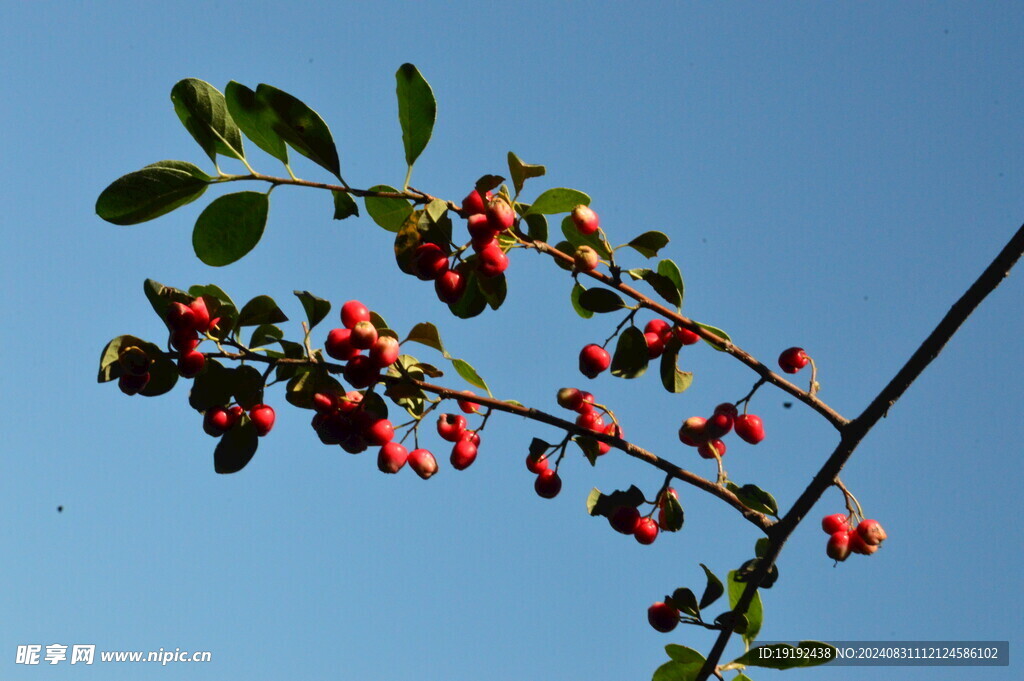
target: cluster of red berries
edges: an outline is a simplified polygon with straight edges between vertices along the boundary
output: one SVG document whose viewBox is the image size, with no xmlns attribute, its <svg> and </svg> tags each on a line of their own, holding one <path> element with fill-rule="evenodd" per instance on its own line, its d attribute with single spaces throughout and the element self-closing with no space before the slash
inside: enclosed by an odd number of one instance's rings
<svg viewBox="0 0 1024 681">
<path fill-rule="evenodd" d="M 784 351 L 781 354 L 778 361 L 781 369 L 785 372 L 791 374 L 795 374 L 803 368 L 810 362 L 810 358 L 806 353 L 804 349 L 797 347 L 793 347 Z"/>
<path fill-rule="evenodd" d="M 594 396 L 590 393 L 573 388 L 562 388 L 558 393 L 556 398 L 559 405 L 578 414 L 575 420 L 576 426 L 598 433 L 602 433 L 614 437 L 623 438 L 623 431 L 620 425 L 613 420 L 605 423 L 604 415 L 610 415 L 607 410 L 596 405 Z M 611 446 L 603 442 L 598 441 L 597 455 L 602 455 L 610 451 Z"/>
<path fill-rule="evenodd" d="M 750 444 L 757 444 L 765 438 L 763 422 L 758 416 L 751 414 L 739 414 L 736 406 L 731 403 L 722 403 L 716 407 L 712 416 L 708 418 L 694 416 L 685 420 L 679 430 L 679 440 L 686 445 L 696 447 L 701 458 L 712 459 L 723 456 L 726 451 L 726 445 L 720 438 L 734 430 L 739 437 Z"/>
<path fill-rule="evenodd" d="M 246 411 L 238 404 L 228 407 L 213 407 L 204 412 L 203 428 L 206 433 L 214 437 L 219 437 L 241 422 Z M 276 416 L 274 409 L 267 404 L 257 404 L 249 409 L 248 416 L 256 431 L 258 436 L 264 436 L 270 432 L 275 422 Z"/>
<path fill-rule="evenodd" d="M 393 364 L 399 356 L 400 352 L 399 342 L 394 337 L 380 334 L 371 321 L 370 310 L 359 301 L 352 300 L 345 303 L 342 307 L 340 315 L 344 328 L 331 329 L 325 343 L 325 349 L 328 355 L 335 359 L 346 362 L 343 373 L 345 380 L 357 389 L 364 389 L 375 383 L 381 370 Z M 368 353 L 362 354 L 365 349 Z"/>
<path fill-rule="evenodd" d="M 661 356 L 666 349 L 677 349 L 681 346 L 695 344 L 700 340 L 700 336 L 692 331 L 679 326 L 674 327 L 664 320 L 656 318 L 648 322 L 644 328 L 644 335 L 648 349 L 648 358 L 653 360 Z M 595 378 L 609 368 L 611 361 L 611 355 L 602 347 L 595 344 L 589 344 L 581 350 L 579 358 L 579 368 L 582 374 L 590 378 Z"/>
<path fill-rule="evenodd" d="M 191 378 L 199 374 L 205 366 L 206 356 L 196 349 L 201 341 L 200 335 L 216 329 L 220 318 L 211 319 L 207 305 L 202 297 L 196 297 L 188 305 L 178 302 L 172 302 L 168 307 L 164 318 L 170 331 L 170 345 L 179 351 L 178 368 L 181 377 Z"/>
<path fill-rule="evenodd" d="M 641 516 L 639 509 L 632 506 L 618 506 L 608 517 L 609 523 L 614 530 L 625 535 L 632 535 L 641 545 L 649 545 L 653 543 L 662 529 L 672 530 L 677 528 L 669 528 L 666 519 L 666 506 L 669 502 L 670 496 L 673 501 L 678 502 L 678 494 L 674 488 L 669 487 L 664 490 L 654 507 L 658 512 L 658 521 L 653 520 L 654 509 L 646 516 Z"/>
<path fill-rule="evenodd" d="M 888 535 L 877 520 L 864 519 L 854 528 L 849 517 L 840 513 L 824 517 L 822 521 L 822 529 L 830 536 L 825 550 L 829 557 L 839 562 L 844 561 L 852 553 L 870 555 L 876 552 Z"/>
<path fill-rule="evenodd" d="M 370 446 L 384 446 L 392 441 L 395 431 L 391 422 L 365 407 L 363 394 L 357 391 L 350 391 L 342 395 L 319 392 L 314 394 L 313 405 L 316 412 L 311 424 L 323 444 L 338 445 L 348 453 L 355 454 L 363 452 Z"/>
<path fill-rule="evenodd" d="M 489 191 L 482 195 L 479 191 L 474 189 L 463 201 L 461 210 L 468 223 L 467 227 L 471 238 L 471 247 L 476 254 L 475 269 L 480 276 L 486 278 L 496 277 L 507 269 L 509 262 L 507 254 L 498 241 L 498 236 L 514 226 L 517 216 L 510 203 L 504 197 L 495 197 Z M 453 267 L 449 260 L 449 256 L 437 243 L 422 243 L 416 248 L 413 258 L 413 270 L 417 277 L 425 281 L 434 281 L 436 294 L 441 301 L 450 304 L 455 304 L 461 299 L 466 287 L 469 273 L 467 263 L 461 263 Z"/>
</svg>

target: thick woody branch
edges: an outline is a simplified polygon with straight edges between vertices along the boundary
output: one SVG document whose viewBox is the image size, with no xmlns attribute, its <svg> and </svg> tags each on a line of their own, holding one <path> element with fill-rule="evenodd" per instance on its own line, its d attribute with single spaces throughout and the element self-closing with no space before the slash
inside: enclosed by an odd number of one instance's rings
<svg viewBox="0 0 1024 681">
<path fill-rule="evenodd" d="M 774 564 L 785 543 L 803 519 L 828 488 L 833 485 L 842 469 L 862 440 L 938 354 L 959 328 L 985 298 L 1001 283 L 1024 252 L 1024 226 L 1022 226 L 978 278 L 956 302 L 900 370 L 872 401 L 862 414 L 842 428 L 842 437 L 840 443 L 787 513 L 769 531 L 769 546 L 732 612 L 734 618 L 745 613 L 762 579 Z M 702 681 L 714 672 L 732 632 L 724 629 L 717 639 L 697 679 Z"/>
</svg>

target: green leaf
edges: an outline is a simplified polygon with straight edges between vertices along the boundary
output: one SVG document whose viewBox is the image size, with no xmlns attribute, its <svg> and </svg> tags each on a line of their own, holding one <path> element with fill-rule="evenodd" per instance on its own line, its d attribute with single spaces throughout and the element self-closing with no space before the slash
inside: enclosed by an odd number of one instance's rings
<svg viewBox="0 0 1024 681">
<path fill-rule="evenodd" d="M 731 337 L 724 331 L 716 327 L 698 322 L 695 323 L 700 327 L 710 331 L 725 340 L 731 343 Z M 705 342 L 713 348 L 719 351 L 725 351 L 724 347 L 716 343 L 712 343 L 712 342 L 702 338 Z"/>
<path fill-rule="evenodd" d="M 553 188 L 543 192 L 531 205 L 529 213 L 552 214 L 571 212 L 578 205 L 589 205 L 591 200 L 587 194 L 576 190 L 565 188 Z"/>
<path fill-rule="evenodd" d="M 254 330 L 249 343 L 249 348 L 256 348 L 279 341 L 285 336 L 283 330 L 278 327 L 271 324 L 262 324 Z"/>
<path fill-rule="evenodd" d="M 332 190 L 332 194 L 334 203 L 334 210 L 333 219 L 338 220 L 342 220 L 352 216 L 359 216 L 359 209 L 357 204 L 349 193 L 340 191 Z"/>
<path fill-rule="evenodd" d="M 306 357 L 304 346 L 300 343 L 295 342 L 282 339 L 279 343 L 284 351 L 284 357 L 291 359 L 301 359 Z M 289 380 L 297 374 L 300 368 L 308 370 L 308 368 L 291 364 L 283 365 L 279 364 L 275 370 L 275 380 L 280 381 Z"/>
<path fill-rule="evenodd" d="M 574 247 L 569 241 L 561 241 L 554 247 L 558 250 L 570 254 L 574 251 Z M 556 265 L 567 271 L 571 271 L 574 269 L 574 265 L 572 261 L 566 262 L 560 259 L 555 260 Z"/>
<path fill-rule="evenodd" d="M 582 294 L 588 290 L 577 282 L 575 282 L 571 292 L 571 302 L 573 307 L 577 314 L 585 319 L 593 318 L 594 313 L 582 306 L 580 299 Z"/>
<path fill-rule="evenodd" d="M 611 374 L 621 378 L 637 378 L 646 372 L 649 359 L 648 348 L 644 334 L 639 328 L 631 326 L 623 331 L 618 340 L 611 364 Z"/>
<path fill-rule="evenodd" d="M 457 302 L 448 307 L 457 318 L 466 319 L 478 316 L 487 308 L 487 299 L 481 290 L 480 279 L 475 269 L 471 269 L 463 273 L 467 282 L 462 298 Z"/>
<path fill-rule="evenodd" d="M 700 617 L 700 609 L 698 605 L 696 597 L 690 589 L 686 588 L 677 588 L 673 593 L 670 600 L 673 606 L 682 612 L 699 619 Z"/>
<path fill-rule="evenodd" d="M 315 393 L 321 392 L 332 394 L 341 394 L 345 392 L 340 383 L 320 367 L 313 367 L 306 371 L 300 371 L 290 380 L 286 388 L 286 400 L 291 404 L 300 408 L 309 409 L 314 409 L 313 397 Z"/>
<path fill-rule="evenodd" d="M 205 411 L 216 406 L 225 406 L 232 400 L 234 389 L 234 383 L 235 373 L 233 369 L 225 368 L 221 363 L 214 359 L 207 359 L 204 371 L 194 379 L 189 396 L 189 403 L 192 408 L 198 411 Z"/>
<path fill-rule="evenodd" d="M 273 324 L 288 321 L 288 319 L 270 296 L 261 295 L 252 299 L 243 306 L 237 322 L 237 327 L 254 326 L 265 324 Z"/>
<path fill-rule="evenodd" d="M 258 147 L 287 166 L 288 162 L 287 145 L 274 128 L 277 118 L 274 112 L 266 102 L 258 98 L 255 92 L 246 86 L 231 80 L 225 90 L 226 105 L 231 117 L 245 135 Z"/>
<path fill-rule="evenodd" d="M 651 258 L 657 256 L 659 250 L 669 243 L 669 237 L 662 232 L 654 231 L 648 231 L 631 240 L 627 245 L 631 247 L 646 257 Z"/>
<path fill-rule="evenodd" d="M 731 663 L 740 665 L 776 669 L 787 669 L 817 666 L 826 664 L 836 659 L 838 651 L 835 647 L 827 643 L 816 641 L 799 641 L 798 646 L 782 643 L 755 647 Z"/>
<path fill-rule="evenodd" d="M 769 539 L 766 537 L 762 537 L 755 542 L 755 556 L 759 558 L 763 557 L 766 553 L 769 547 L 770 543 Z"/>
<path fill-rule="evenodd" d="M 435 198 L 428 203 L 425 208 L 425 212 L 432 222 L 436 223 L 440 221 L 445 217 L 448 210 L 448 206 L 446 202 L 440 199 Z"/>
<path fill-rule="evenodd" d="M 485 381 L 480 377 L 472 366 L 464 360 L 460 359 L 455 359 L 451 361 L 457 373 L 465 380 L 472 385 L 486 391 L 490 395 L 492 394 Z"/>
<path fill-rule="evenodd" d="M 607 516 L 614 512 L 618 507 L 625 506 L 636 508 L 645 502 L 644 492 L 634 485 L 625 491 L 617 490 L 607 495 L 602 493 L 596 487 L 592 490 L 587 502 L 588 513 L 593 516 Z"/>
<path fill-rule="evenodd" d="M 179 302 L 187 305 L 190 303 L 193 296 L 185 292 L 175 288 L 165 286 L 151 279 L 144 280 L 144 292 L 157 316 L 163 321 L 165 320 L 166 311 L 169 305 L 173 302 Z"/>
<path fill-rule="evenodd" d="M 636 268 L 625 271 L 635 280 L 645 280 L 663 299 L 680 308 L 682 300 L 673 280 L 654 271 L 648 268 Z"/>
<path fill-rule="evenodd" d="M 748 646 L 756 637 L 760 630 L 763 616 L 763 608 L 759 592 L 755 594 L 745 614 L 746 622 L 746 629 L 741 635 Z M 730 607 L 734 609 L 747 584 L 736 579 L 736 571 L 730 571 L 727 578 Z"/>
<path fill-rule="evenodd" d="M 256 91 L 256 98 L 270 109 L 273 120 L 270 128 L 296 151 L 329 171 L 340 179 L 340 164 L 336 147 L 329 129 L 319 114 L 295 97 L 285 92 L 265 84 L 259 84 Z"/>
<path fill-rule="evenodd" d="M 229 430 L 222 436 L 215 449 L 214 454 L 215 471 L 220 474 L 228 474 L 235 473 L 243 469 L 250 462 L 258 447 L 258 437 L 255 427 L 248 418 L 244 418 L 241 422 Z"/>
<path fill-rule="evenodd" d="M 388 231 L 398 232 L 413 213 L 413 208 L 408 200 L 400 198 L 384 198 L 369 196 L 363 198 L 367 212 L 377 225 Z M 398 193 L 398 190 L 387 185 L 375 185 L 367 191 L 374 192 Z"/>
<path fill-rule="evenodd" d="M 252 366 L 246 365 L 234 368 L 233 395 L 238 404 L 247 410 L 263 401 L 264 380 L 261 372 Z"/>
<path fill-rule="evenodd" d="M 118 360 L 122 349 L 134 346 L 144 349 L 146 342 L 132 335 L 120 335 L 108 342 L 101 353 L 100 366 L 97 381 L 101 383 L 112 381 L 120 377 L 121 369 Z M 151 361 L 156 356 L 150 356 Z"/>
<path fill-rule="evenodd" d="M 167 357 L 158 357 L 149 368 L 150 380 L 138 394 L 147 397 L 162 395 L 172 390 L 178 381 L 179 375 L 176 363 Z M 158 351 L 157 347 L 149 344 L 153 351 Z"/>
<path fill-rule="evenodd" d="M 581 437 L 577 436 L 572 438 L 579 447 L 591 465 L 596 466 L 597 457 L 601 456 L 600 448 L 600 444 L 596 439 L 589 437 Z"/>
<path fill-rule="evenodd" d="M 474 188 L 483 196 L 485 196 L 487 191 L 493 190 L 504 182 L 505 178 L 497 175 L 488 174 L 480 177 L 475 183 Z"/>
<path fill-rule="evenodd" d="M 664 519 L 664 523 L 660 523 L 663 530 L 673 532 L 681 530 L 685 521 L 685 513 L 677 496 L 673 494 L 667 494 L 663 503 L 664 513 L 660 517 Z"/>
<path fill-rule="evenodd" d="M 214 200 L 198 217 L 193 233 L 193 247 L 198 258 L 208 266 L 224 266 L 239 260 L 252 250 L 260 240 L 266 225 L 269 208 L 268 196 L 261 192 L 245 191 L 224 195 Z"/>
<path fill-rule="evenodd" d="M 677 307 L 681 309 L 685 296 L 684 284 L 681 273 L 677 265 L 671 259 L 665 259 L 659 262 L 657 272 L 660 275 L 670 280 L 678 292 L 678 302 L 673 302 Z"/>
<path fill-rule="evenodd" d="M 309 291 L 293 291 L 294 295 L 299 298 L 306 314 L 310 331 L 318 324 L 329 314 L 331 307 L 331 303 L 310 293 Z"/>
<path fill-rule="evenodd" d="M 390 331 L 387 323 L 381 315 L 375 311 L 371 310 L 370 313 L 370 321 L 379 334 L 385 330 Z M 394 336 L 397 341 L 397 334 L 391 332 Z"/>
<path fill-rule="evenodd" d="M 520 193 L 527 179 L 538 177 L 545 175 L 546 169 L 544 165 L 527 164 L 523 163 L 513 152 L 509 151 L 507 156 L 509 168 L 515 190 L 516 196 Z"/>
<path fill-rule="evenodd" d="M 778 508 L 777 503 L 773 496 L 769 493 L 752 484 L 746 484 L 741 487 L 736 485 L 735 483 L 729 482 L 726 487 L 735 494 L 744 505 L 758 512 L 778 517 Z"/>
<path fill-rule="evenodd" d="M 609 259 L 612 254 L 612 250 L 604 239 L 597 233 L 586 235 L 581 234 L 576 228 L 570 217 L 566 216 L 562 221 L 561 226 L 561 230 L 567 241 L 572 247 L 564 249 L 561 243 L 558 248 L 571 255 L 575 249 L 583 245 L 591 246 L 602 258 Z M 572 265 L 567 265 L 564 269 L 571 269 Z"/>
<path fill-rule="evenodd" d="M 414 65 L 408 63 L 401 65 L 396 73 L 399 118 L 401 127 L 407 165 L 411 168 L 428 143 L 431 136 L 436 117 L 436 101 L 430 86 Z"/>
<path fill-rule="evenodd" d="M 531 213 L 525 216 L 524 220 L 527 226 L 527 234 L 530 239 L 534 241 L 539 241 L 546 242 L 548 238 L 548 227 L 547 220 L 543 215 Z"/>
<path fill-rule="evenodd" d="M 706 608 L 724 594 L 724 586 L 718 577 L 704 564 L 700 564 L 704 571 L 707 579 L 706 586 L 699 603 L 699 608 Z"/>
<path fill-rule="evenodd" d="M 668 644 L 665 648 L 666 652 L 673 661 L 685 664 L 698 664 L 703 665 L 706 659 L 701 653 L 691 648 L 676 644 Z"/>
<path fill-rule="evenodd" d="M 417 323 L 411 330 L 402 342 L 415 342 L 432 348 L 440 352 L 447 358 L 450 358 L 444 347 L 437 328 L 434 324 L 427 322 Z"/>
<path fill-rule="evenodd" d="M 579 305 L 585 309 L 595 313 L 606 313 L 616 311 L 622 309 L 626 306 L 621 297 L 615 292 L 609 289 L 599 288 L 593 288 L 583 291 L 579 296 Z"/>
<path fill-rule="evenodd" d="M 660 375 L 663 386 L 669 393 L 680 393 L 685 391 L 692 385 L 694 373 L 680 370 L 677 365 L 678 352 L 678 348 L 671 350 L 666 349 L 663 353 L 660 360 Z"/>
<path fill-rule="evenodd" d="M 211 180 L 202 170 L 192 164 L 180 161 L 161 161 L 120 177 L 103 190 L 97 199 L 95 209 L 98 216 L 104 220 L 117 225 L 134 225 L 150 220 L 170 212 L 199 198 L 205 191 Z"/>
<path fill-rule="evenodd" d="M 176 113 L 184 126 L 215 164 L 217 153 L 236 159 L 245 159 L 240 130 L 230 114 L 223 94 L 207 82 L 192 77 L 180 81 L 172 88 L 170 96 Z"/>
<path fill-rule="evenodd" d="M 503 303 L 507 295 L 507 279 L 503 273 L 493 277 L 478 277 L 478 286 L 481 293 L 490 307 L 495 310 L 499 309 Z"/>
<path fill-rule="evenodd" d="M 656 670 L 651 681 L 694 681 L 697 677 L 702 666 L 701 664 L 670 661 L 663 664 Z"/>
</svg>

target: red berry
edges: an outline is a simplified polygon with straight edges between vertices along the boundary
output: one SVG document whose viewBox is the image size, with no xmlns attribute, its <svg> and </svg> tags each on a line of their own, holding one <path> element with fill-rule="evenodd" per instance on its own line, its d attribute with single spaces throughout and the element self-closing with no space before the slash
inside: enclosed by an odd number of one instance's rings
<svg viewBox="0 0 1024 681">
<path fill-rule="evenodd" d="M 332 395 L 318 392 L 313 395 L 313 405 L 315 410 L 319 413 L 323 413 L 325 414 L 333 412 L 337 407 L 336 401 Z"/>
<path fill-rule="evenodd" d="M 604 429 L 605 423 L 602 416 L 596 411 L 583 412 L 576 418 L 575 423 L 582 428 L 597 432 Z"/>
<path fill-rule="evenodd" d="M 471 439 L 460 439 L 454 446 L 451 453 L 450 460 L 452 467 L 458 470 L 463 470 L 475 461 L 477 454 L 477 446 L 473 443 Z"/>
<path fill-rule="evenodd" d="M 205 412 L 203 422 L 203 426 L 204 432 L 214 437 L 218 437 L 224 434 L 234 424 L 235 420 L 229 411 L 222 407 L 212 407 Z"/>
<path fill-rule="evenodd" d="M 675 608 L 663 602 L 657 602 L 648 607 L 648 620 L 650 625 L 656 630 L 663 633 L 668 633 L 675 629 L 680 620 L 680 612 Z"/>
<path fill-rule="evenodd" d="M 705 429 L 706 419 L 694 416 L 685 420 L 680 428 L 678 435 L 681 442 L 686 445 L 695 447 L 702 443 L 706 438 Z"/>
<path fill-rule="evenodd" d="M 408 450 L 401 444 L 394 442 L 388 442 L 382 446 L 378 455 L 378 469 L 382 472 L 393 474 L 398 472 L 405 464 L 408 458 L 409 454 Z"/>
<path fill-rule="evenodd" d="M 435 281 L 435 291 L 440 300 L 450 305 L 457 303 L 461 299 L 466 287 L 466 279 L 459 270 L 455 270 L 449 269 L 441 274 Z"/>
<path fill-rule="evenodd" d="M 509 260 L 507 256 L 496 242 L 483 248 L 478 254 L 477 269 L 480 275 L 487 278 L 495 277 L 505 271 L 509 265 Z"/>
<path fill-rule="evenodd" d="M 664 350 L 664 342 L 661 336 L 655 333 L 647 332 L 644 334 L 648 349 L 648 359 L 654 359 L 660 356 Z"/>
<path fill-rule="evenodd" d="M 660 336 L 664 339 L 671 335 L 672 327 L 667 321 L 659 318 L 651 319 L 645 326 L 644 329 L 645 334 L 649 333 L 653 333 Z"/>
<path fill-rule="evenodd" d="M 556 400 L 559 405 L 564 408 L 575 411 L 579 409 L 583 403 L 583 393 L 579 390 L 575 388 L 563 388 L 558 391 Z"/>
<path fill-rule="evenodd" d="M 140 376 L 147 373 L 152 362 L 144 350 L 136 346 L 130 346 L 119 351 L 118 362 L 121 368 L 126 372 L 135 376 Z"/>
<path fill-rule="evenodd" d="M 701 338 L 697 333 L 681 327 L 675 327 L 674 332 L 676 338 L 680 344 L 685 346 L 694 344 L 701 340 Z"/>
<path fill-rule="evenodd" d="M 268 405 L 262 404 L 258 404 L 250 409 L 249 416 L 256 430 L 258 436 L 264 436 L 270 432 L 273 427 L 275 420 L 275 413 L 273 408 Z"/>
<path fill-rule="evenodd" d="M 494 198 L 487 202 L 486 213 L 489 225 L 494 232 L 501 232 L 510 228 L 514 225 L 516 216 L 515 212 L 510 204 L 502 198 Z"/>
<path fill-rule="evenodd" d="M 490 224 L 486 216 L 483 213 L 470 216 L 468 220 L 467 227 L 469 233 L 472 239 L 480 239 L 486 241 L 494 238 L 496 233 Z"/>
<path fill-rule="evenodd" d="M 194 328 L 200 333 L 205 333 L 209 330 L 211 318 L 208 308 L 202 296 L 196 298 L 190 303 L 189 307 L 192 311 L 194 316 Z"/>
<path fill-rule="evenodd" d="M 714 411 L 715 414 L 727 414 L 734 420 L 738 415 L 738 410 L 735 404 L 731 403 L 722 403 L 717 405 Z"/>
<path fill-rule="evenodd" d="M 477 413 L 480 409 L 480 405 L 468 399 L 461 399 L 457 401 L 459 407 L 464 413 L 469 414 Z M 474 397 L 475 395 L 469 391 L 464 391 L 464 394 L 468 397 Z"/>
<path fill-rule="evenodd" d="M 585 391 L 581 391 L 581 404 L 574 410 L 580 413 L 584 413 L 592 411 L 595 409 L 596 400 L 592 394 Z"/>
<path fill-rule="evenodd" d="M 536 493 L 543 498 L 550 499 L 556 497 L 561 490 L 562 482 L 556 471 L 552 469 L 547 469 L 540 472 L 537 477 L 534 484 Z"/>
<path fill-rule="evenodd" d="M 633 534 L 640 521 L 640 514 L 638 508 L 627 506 L 619 506 L 608 517 L 611 527 L 618 532 L 628 535 Z"/>
<path fill-rule="evenodd" d="M 204 367 L 206 359 L 203 353 L 194 350 L 183 354 L 178 358 L 178 371 L 181 376 L 187 378 L 192 378 L 198 375 Z"/>
<path fill-rule="evenodd" d="M 486 201 L 490 199 L 492 195 L 490 191 L 486 192 L 486 196 L 481 196 L 480 192 L 475 189 L 463 199 L 461 208 L 467 217 L 477 214 L 484 214 Z"/>
<path fill-rule="evenodd" d="M 465 431 L 467 426 L 467 421 L 465 417 L 460 414 L 443 414 L 438 418 L 437 425 L 437 431 L 440 437 L 449 442 L 458 442 Z"/>
<path fill-rule="evenodd" d="M 414 258 L 415 265 L 414 270 L 418 278 L 425 281 L 430 280 L 435 280 L 449 268 L 447 254 L 435 243 L 423 243 L 416 248 Z"/>
<path fill-rule="evenodd" d="M 810 358 L 802 348 L 797 347 L 793 347 L 784 351 L 779 358 L 779 365 L 785 373 L 795 374 L 809 363 Z"/>
<path fill-rule="evenodd" d="M 378 332 L 372 323 L 368 321 L 363 321 L 356 324 L 352 329 L 349 341 L 353 347 L 362 350 L 369 349 L 378 340 Z"/>
<path fill-rule="evenodd" d="M 657 523 L 651 517 L 646 517 L 640 519 L 634 530 L 633 534 L 637 542 L 643 545 L 648 545 L 653 543 L 657 537 L 659 530 Z"/>
<path fill-rule="evenodd" d="M 379 375 L 378 370 L 373 364 L 367 355 L 357 355 L 348 361 L 343 371 L 343 375 L 346 381 L 355 388 L 360 389 L 367 388 L 375 383 Z"/>
<path fill-rule="evenodd" d="M 337 407 L 341 413 L 346 414 L 354 412 L 360 405 L 363 399 L 363 394 L 357 391 L 348 391 L 343 397 L 337 400 Z"/>
<path fill-rule="evenodd" d="M 589 344 L 582 349 L 579 356 L 579 368 L 582 374 L 589 378 L 593 379 L 608 368 L 611 362 L 611 358 L 608 352 L 603 348 L 595 344 Z"/>
<path fill-rule="evenodd" d="M 705 432 L 708 438 L 712 439 L 719 438 L 729 433 L 733 427 L 733 417 L 729 414 L 716 411 L 707 421 L 705 425 Z"/>
<path fill-rule="evenodd" d="M 549 461 L 547 457 L 543 455 L 537 458 L 535 458 L 528 454 L 526 461 L 527 468 L 531 473 L 538 474 L 545 470 L 549 470 Z"/>
<path fill-rule="evenodd" d="M 359 349 L 355 348 L 351 341 L 352 330 L 348 328 L 338 328 L 330 331 L 325 344 L 325 350 L 329 356 L 337 360 L 346 361 L 351 359 L 359 354 Z"/>
<path fill-rule="evenodd" d="M 832 559 L 840 562 L 845 561 L 851 551 L 851 532 L 847 529 L 843 529 L 832 534 L 829 539 L 826 548 L 826 554 Z"/>
<path fill-rule="evenodd" d="M 172 331 L 187 329 L 194 332 L 196 328 L 196 321 L 195 314 L 190 307 L 180 302 L 172 302 L 167 308 L 165 316 L 168 325 Z"/>
<path fill-rule="evenodd" d="M 856 531 L 865 544 L 872 546 L 880 545 L 887 538 L 887 534 L 878 521 L 870 519 L 866 519 L 858 524 Z"/>
<path fill-rule="evenodd" d="M 398 358 L 400 354 L 400 348 L 399 343 L 395 338 L 388 336 L 379 336 L 369 351 L 369 357 L 374 366 L 380 369 L 386 368 L 394 363 Z"/>
<path fill-rule="evenodd" d="M 357 324 L 362 321 L 370 321 L 370 313 L 367 307 L 362 303 L 356 300 L 352 300 L 347 302 L 342 306 L 340 314 L 342 322 L 345 328 L 352 329 Z"/>
<path fill-rule="evenodd" d="M 596 213 L 586 205 L 578 205 L 573 210 L 571 214 L 571 218 L 577 229 L 582 235 L 589 235 L 595 233 L 599 228 L 599 219 Z"/>
<path fill-rule="evenodd" d="M 863 555 L 870 555 L 876 552 L 879 548 L 879 544 L 868 544 L 857 531 L 849 531 L 849 547 L 851 552 Z"/>
<path fill-rule="evenodd" d="M 701 457 L 707 459 L 714 459 L 716 452 L 719 458 L 725 455 L 726 449 L 725 444 L 719 439 L 711 439 L 700 443 L 698 446 L 698 452 Z"/>
<path fill-rule="evenodd" d="M 579 272 L 590 272 L 595 270 L 600 263 L 600 255 L 591 247 L 586 245 L 582 245 L 575 250 L 573 257 L 575 270 Z"/>
<path fill-rule="evenodd" d="M 438 471 L 438 466 L 435 457 L 429 450 L 423 449 L 416 449 L 409 453 L 407 460 L 409 465 L 416 473 L 420 477 L 425 480 L 434 475 Z"/>
<path fill-rule="evenodd" d="M 738 436 L 745 441 L 751 444 L 756 444 L 762 441 L 765 437 L 764 427 L 762 421 L 758 416 L 751 414 L 744 414 L 736 417 L 734 424 L 735 431 Z"/>
<path fill-rule="evenodd" d="M 387 419 L 376 419 L 362 430 L 362 435 L 368 445 L 375 446 L 382 446 L 392 441 L 394 434 L 394 428 L 392 423 Z"/>
<path fill-rule="evenodd" d="M 823 517 L 821 525 L 823 530 L 826 534 L 832 535 L 841 531 L 849 531 L 848 517 L 844 514 L 838 513 Z"/>
<path fill-rule="evenodd" d="M 125 394 L 130 396 L 140 393 L 146 386 L 150 379 L 150 374 L 147 372 L 141 375 L 123 374 L 119 377 L 118 384 L 119 389 Z"/>
<path fill-rule="evenodd" d="M 180 354 L 185 354 L 194 351 L 200 342 L 195 330 L 191 328 L 183 328 L 172 331 L 170 338 L 170 343 L 172 347 L 179 351 Z"/>
</svg>

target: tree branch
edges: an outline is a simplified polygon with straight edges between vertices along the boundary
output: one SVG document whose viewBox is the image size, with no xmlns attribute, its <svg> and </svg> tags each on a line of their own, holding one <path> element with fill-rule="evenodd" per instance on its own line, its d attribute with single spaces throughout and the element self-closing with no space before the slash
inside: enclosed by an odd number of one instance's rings
<svg viewBox="0 0 1024 681">
<path fill-rule="evenodd" d="M 1024 225 L 1022 225 L 1006 245 L 976 280 L 954 304 L 928 337 L 922 343 L 900 370 L 872 401 L 862 414 L 841 429 L 841 441 L 809 485 L 779 522 L 769 529 L 769 545 L 732 612 L 734 618 L 745 613 L 762 579 L 773 566 L 785 543 L 817 501 L 832 484 L 861 441 L 921 374 L 983 300 L 1001 283 L 1024 252 Z M 703 681 L 713 674 L 724 651 L 732 632 L 722 630 L 696 680 Z"/>
</svg>

